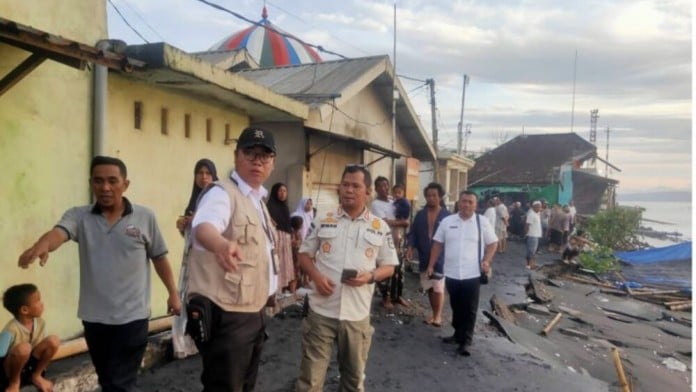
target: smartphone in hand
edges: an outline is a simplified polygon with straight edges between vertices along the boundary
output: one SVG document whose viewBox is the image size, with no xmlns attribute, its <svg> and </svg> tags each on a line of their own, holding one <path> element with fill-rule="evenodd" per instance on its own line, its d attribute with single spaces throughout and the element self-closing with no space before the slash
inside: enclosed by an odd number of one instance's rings
<svg viewBox="0 0 696 392">
<path fill-rule="evenodd" d="M 344 283 L 348 280 L 357 277 L 358 271 L 355 269 L 343 269 L 341 277 L 341 282 Z"/>
</svg>

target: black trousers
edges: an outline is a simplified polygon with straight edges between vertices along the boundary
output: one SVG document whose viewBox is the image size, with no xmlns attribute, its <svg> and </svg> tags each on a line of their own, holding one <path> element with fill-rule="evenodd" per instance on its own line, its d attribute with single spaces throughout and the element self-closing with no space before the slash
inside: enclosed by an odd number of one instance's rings
<svg viewBox="0 0 696 392">
<path fill-rule="evenodd" d="M 254 313 L 226 312 L 215 304 L 211 303 L 212 318 L 211 339 L 204 343 L 197 343 L 197 347 L 201 355 L 203 366 L 203 371 L 201 377 L 204 392 L 241 392 L 254 391 L 263 344 L 266 339 L 264 314 L 262 310 Z"/>
<path fill-rule="evenodd" d="M 403 258 L 399 256 L 399 264 L 395 268 L 394 274 L 390 278 L 378 283 L 378 287 L 383 298 L 389 296 L 391 300 L 395 300 L 402 296 L 403 292 L 404 283 Z"/>
<path fill-rule="evenodd" d="M 472 343 L 479 302 L 480 281 L 478 277 L 470 279 L 459 280 L 446 277 L 445 285 L 450 298 L 450 303 L 452 310 L 452 325 L 455 330 L 454 336 L 457 343 L 465 345 L 471 345 Z"/>
<path fill-rule="evenodd" d="M 147 344 L 148 330 L 148 319 L 142 319 L 119 325 L 110 325 L 83 321 L 84 333 L 90 356 L 98 377 L 99 384 L 104 392 L 124 392 L 136 390 L 137 374 L 140 367 Z"/>
</svg>

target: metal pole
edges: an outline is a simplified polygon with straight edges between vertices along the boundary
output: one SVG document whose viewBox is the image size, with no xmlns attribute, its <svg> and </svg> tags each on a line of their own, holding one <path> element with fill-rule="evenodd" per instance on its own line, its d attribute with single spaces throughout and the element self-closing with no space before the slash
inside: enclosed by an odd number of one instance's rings
<svg viewBox="0 0 696 392">
<path fill-rule="evenodd" d="M 466 125 L 466 129 L 464 139 L 464 155 L 466 155 L 467 149 L 468 138 L 471 133 L 471 128 L 472 124 L 471 123 L 467 123 Z"/>
<path fill-rule="evenodd" d="M 457 151 L 458 155 L 462 155 L 462 141 L 463 121 L 463 117 L 465 105 L 465 101 L 466 87 L 469 81 L 468 77 L 465 73 L 463 76 L 463 83 L 462 100 L 460 114 L 460 119 L 458 125 L 458 140 Z"/>
<path fill-rule="evenodd" d="M 435 159 L 433 163 L 434 172 L 433 181 L 438 183 L 439 171 L 439 163 L 438 156 L 439 152 L 438 143 L 438 132 L 436 120 L 436 111 L 435 88 L 435 80 L 431 78 L 426 80 L 426 84 L 430 85 L 431 111 L 432 133 L 433 145 L 435 153 Z"/>
<path fill-rule="evenodd" d="M 392 98 L 392 137 L 391 150 L 395 152 L 396 128 L 396 88 L 397 84 L 396 77 L 397 79 L 396 68 L 396 30 L 397 26 L 396 11 L 396 0 L 394 0 L 393 9 L 393 21 L 394 25 L 393 40 L 393 71 Z M 392 156 L 391 161 L 391 172 L 392 184 L 395 184 L 397 182 L 396 175 L 396 161 Z"/>
<path fill-rule="evenodd" d="M 609 152 L 609 141 L 610 129 L 611 128 L 607 127 L 606 132 L 606 144 L 605 163 L 605 177 L 608 177 L 608 172 Z"/>
</svg>

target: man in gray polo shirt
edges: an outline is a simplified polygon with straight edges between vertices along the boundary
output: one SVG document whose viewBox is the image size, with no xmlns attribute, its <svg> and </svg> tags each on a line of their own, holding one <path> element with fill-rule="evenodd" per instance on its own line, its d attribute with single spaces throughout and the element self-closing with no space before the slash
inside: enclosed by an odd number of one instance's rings
<svg viewBox="0 0 696 392">
<path fill-rule="evenodd" d="M 168 302 L 169 311 L 179 315 L 181 307 L 170 264 L 167 258 L 167 249 L 152 211 L 144 207 L 133 204 L 123 196 L 129 185 L 125 163 L 117 158 L 98 156 L 92 160 L 90 170 L 90 186 L 96 200 L 95 204 L 68 209 L 56 226 L 39 238 L 37 242 L 20 256 L 18 265 L 25 269 L 39 257 L 41 267 L 46 264 L 48 254 L 70 239 L 78 242 L 80 265 L 80 290 L 78 316 L 83 323 L 86 342 L 103 391 L 131 391 L 135 388 L 137 373 L 146 347 L 150 312 L 150 275 L 149 260 L 153 261 L 154 268 L 169 293 Z"/>
</svg>

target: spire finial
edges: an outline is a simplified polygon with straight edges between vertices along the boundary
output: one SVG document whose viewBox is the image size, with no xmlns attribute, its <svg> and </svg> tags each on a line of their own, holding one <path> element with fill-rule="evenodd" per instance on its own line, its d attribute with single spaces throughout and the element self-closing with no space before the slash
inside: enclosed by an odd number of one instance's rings
<svg viewBox="0 0 696 392">
<path fill-rule="evenodd" d="M 262 17 L 264 20 L 267 19 L 268 15 L 267 9 L 264 1 L 264 6 L 262 12 Z"/>
</svg>

